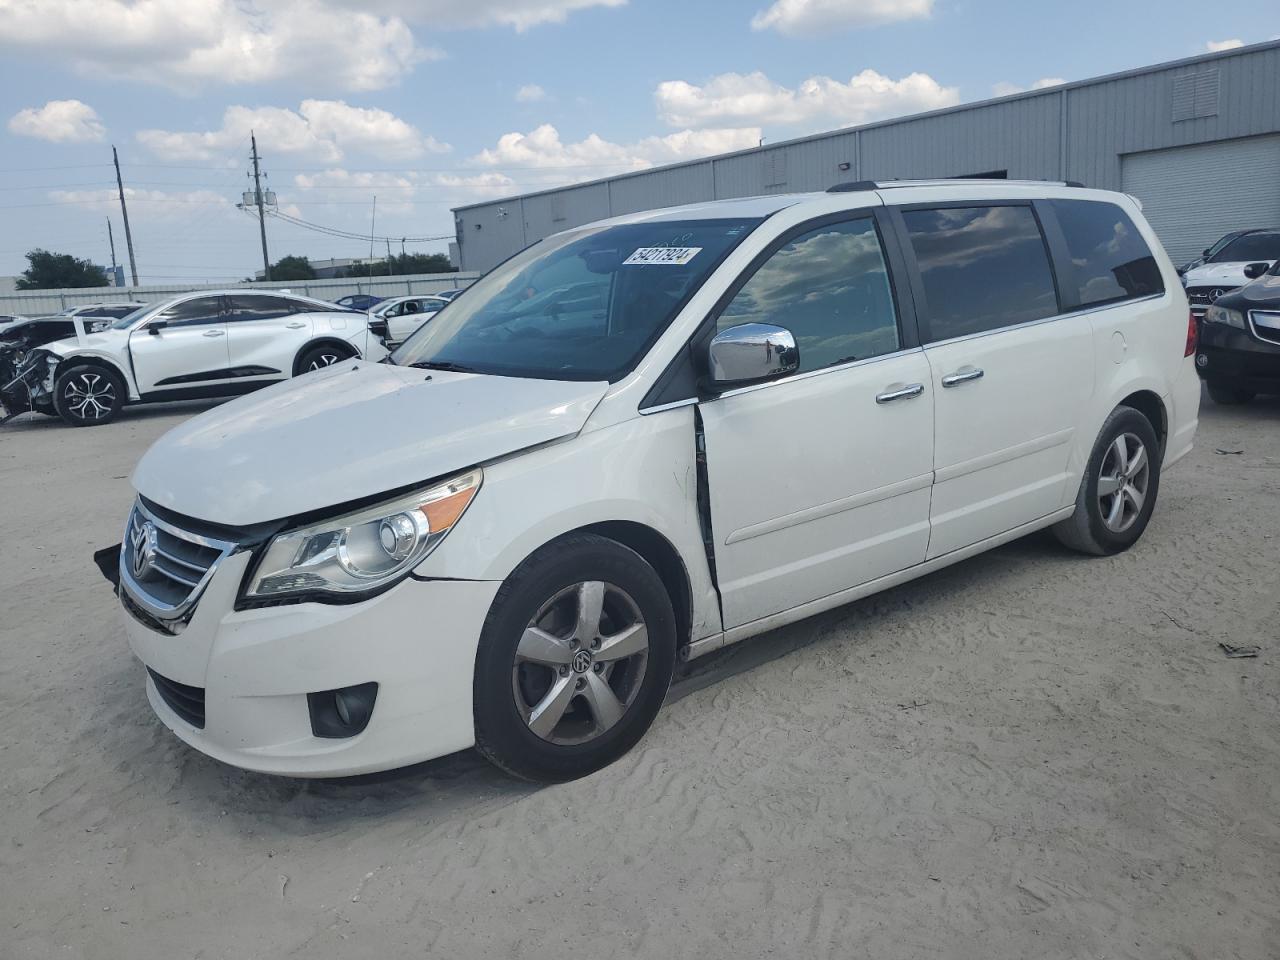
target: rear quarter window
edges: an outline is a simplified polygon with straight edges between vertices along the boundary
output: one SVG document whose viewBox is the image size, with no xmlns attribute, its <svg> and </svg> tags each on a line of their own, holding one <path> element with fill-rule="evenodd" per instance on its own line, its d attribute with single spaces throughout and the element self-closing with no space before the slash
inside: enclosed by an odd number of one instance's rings
<svg viewBox="0 0 1280 960">
<path fill-rule="evenodd" d="M 1081 308 L 1164 293 L 1164 284 L 1156 260 L 1130 217 L 1118 205 L 1100 201 L 1070 200 L 1050 200 L 1050 204 L 1064 235 L 1072 266 L 1072 276 L 1064 279 L 1064 286 L 1074 285 Z"/>
</svg>

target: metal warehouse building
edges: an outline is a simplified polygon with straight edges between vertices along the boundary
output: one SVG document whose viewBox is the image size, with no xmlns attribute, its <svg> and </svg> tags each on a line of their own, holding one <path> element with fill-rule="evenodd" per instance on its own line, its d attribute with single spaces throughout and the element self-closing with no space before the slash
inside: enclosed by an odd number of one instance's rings
<svg viewBox="0 0 1280 960">
<path fill-rule="evenodd" d="M 1230 229 L 1280 225 L 1280 42 L 1274 41 L 1039 90 L 546 191 L 454 209 L 461 269 L 484 271 L 534 241 L 573 226 L 634 211 L 721 198 L 824 189 L 840 181 L 977 176 L 1075 181 L 1137 195 L 1175 262 L 1184 262 Z"/>
</svg>

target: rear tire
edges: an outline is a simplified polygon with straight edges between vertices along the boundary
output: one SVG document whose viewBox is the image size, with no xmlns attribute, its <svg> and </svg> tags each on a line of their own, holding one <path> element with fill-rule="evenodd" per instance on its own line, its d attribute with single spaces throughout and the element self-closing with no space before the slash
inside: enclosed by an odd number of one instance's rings
<svg viewBox="0 0 1280 960">
<path fill-rule="evenodd" d="M 640 555 L 618 543 L 596 535 L 578 534 L 558 540 L 529 557 L 509 576 L 497 594 L 482 629 L 473 682 L 476 745 L 479 752 L 504 771 L 528 780 L 558 782 L 582 777 L 615 761 L 639 742 L 653 722 L 667 694 L 676 661 L 676 623 L 671 601 L 658 574 Z"/>
<path fill-rule="evenodd" d="M 55 411 L 68 424 L 79 427 L 103 425 L 115 419 L 127 398 L 127 389 L 121 376 L 108 368 L 95 365 L 80 364 L 71 366 L 55 378 L 53 402 Z"/>
<path fill-rule="evenodd" d="M 323 344 L 308 349 L 301 355 L 297 363 L 295 375 L 299 375 L 333 365 L 353 355 L 349 350 L 330 344 Z"/>
<path fill-rule="evenodd" d="M 1209 396 L 1218 405 L 1238 405 L 1248 403 L 1255 399 L 1256 394 L 1251 391 L 1231 387 L 1220 383 L 1208 382 L 1206 386 Z"/>
<path fill-rule="evenodd" d="M 1062 544 L 1076 551 L 1097 556 L 1113 555 L 1128 549 L 1141 537 L 1148 523 L 1158 497 L 1162 452 L 1154 428 L 1142 413 L 1132 407 L 1120 406 L 1114 410 L 1103 425 L 1085 470 L 1072 516 L 1053 526 L 1053 533 Z"/>
</svg>

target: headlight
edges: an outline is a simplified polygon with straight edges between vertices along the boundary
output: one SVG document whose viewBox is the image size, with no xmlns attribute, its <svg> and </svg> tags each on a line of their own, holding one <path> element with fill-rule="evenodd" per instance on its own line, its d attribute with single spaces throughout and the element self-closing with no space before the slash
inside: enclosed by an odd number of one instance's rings
<svg viewBox="0 0 1280 960">
<path fill-rule="evenodd" d="M 409 572 L 443 540 L 465 511 L 483 481 L 479 467 L 430 488 L 352 514 L 277 535 L 267 547 L 244 593 L 245 599 L 270 599 L 314 593 L 355 594 L 387 586 Z"/>
<path fill-rule="evenodd" d="M 1204 318 L 1205 322 L 1222 324 L 1242 329 L 1246 329 L 1245 317 L 1241 312 L 1218 306 L 1210 306 Z"/>
</svg>

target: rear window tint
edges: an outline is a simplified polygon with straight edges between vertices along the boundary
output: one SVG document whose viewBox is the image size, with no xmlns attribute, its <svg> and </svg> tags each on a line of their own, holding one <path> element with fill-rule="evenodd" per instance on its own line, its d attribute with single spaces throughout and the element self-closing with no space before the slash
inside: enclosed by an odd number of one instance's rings
<svg viewBox="0 0 1280 960">
<path fill-rule="evenodd" d="M 1058 312 L 1057 296 L 1044 239 L 1031 207 L 1024 205 L 976 206 L 905 210 L 902 214 L 917 262 L 927 304 L 928 341 L 933 342 L 974 334 L 1053 316 Z"/>
<path fill-rule="evenodd" d="M 1063 283 L 1065 288 L 1074 283 L 1082 307 L 1091 306 L 1162 293 L 1165 287 L 1156 261 L 1132 220 L 1120 207 L 1107 202 L 1078 200 L 1051 200 L 1050 204 L 1061 226 L 1073 267 L 1073 277 Z"/>
</svg>

